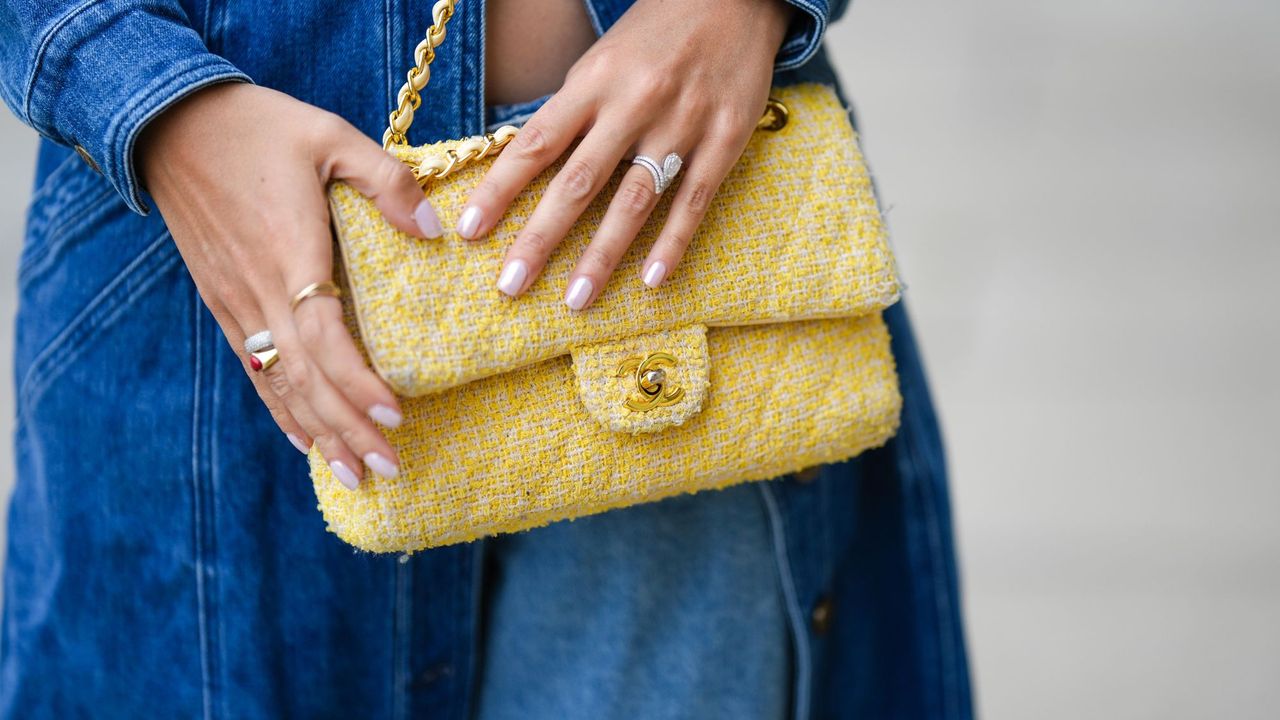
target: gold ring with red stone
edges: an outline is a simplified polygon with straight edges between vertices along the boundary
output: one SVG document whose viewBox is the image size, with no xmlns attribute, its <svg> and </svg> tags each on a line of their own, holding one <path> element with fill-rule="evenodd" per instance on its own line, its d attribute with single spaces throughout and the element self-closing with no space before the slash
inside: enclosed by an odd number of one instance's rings
<svg viewBox="0 0 1280 720">
<path fill-rule="evenodd" d="M 278 351 L 274 346 L 270 346 L 259 351 L 250 353 L 249 358 L 249 366 L 256 372 L 261 372 L 267 370 L 278 361 L 279 357 Z"/>
</svg>

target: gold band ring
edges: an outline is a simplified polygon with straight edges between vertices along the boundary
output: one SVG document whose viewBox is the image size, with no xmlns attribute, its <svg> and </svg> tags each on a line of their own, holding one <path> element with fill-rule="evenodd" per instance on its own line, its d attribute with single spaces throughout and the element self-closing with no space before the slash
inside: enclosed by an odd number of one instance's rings
<svg viewBox="0 0 1280 720">
<path fill-rule="evenodd" d="M 290 303 L 290 308 L 292 312 L 302 302 L 312 297 L 319 296 L 325 296 L 337 298 L 341 298 L 342 294 L 341 290 L 336 284 L 331 281 L 323 281 L 310 284 L 297 293 L 292 299 Z"/>
</svg>

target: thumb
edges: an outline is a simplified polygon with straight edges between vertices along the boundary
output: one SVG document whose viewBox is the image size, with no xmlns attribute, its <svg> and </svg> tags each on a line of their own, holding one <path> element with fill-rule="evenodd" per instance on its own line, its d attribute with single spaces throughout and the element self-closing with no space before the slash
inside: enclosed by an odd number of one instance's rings
<svg viewBox="0 0 1280 720">
<path fill-rule="evenodd" d="M 353 126 L 341 120 L 326 149 L 328 160 L 323 171 L 325 180 L 342 180 L 373 201 L 389 222 L 398 229 L 415 236 L 433 239 L 441 237 L 444 231 L 433 206 L 426 198 L 409 167 L 382 149 L 378 143 L 363 135 Z"/>
</svg>

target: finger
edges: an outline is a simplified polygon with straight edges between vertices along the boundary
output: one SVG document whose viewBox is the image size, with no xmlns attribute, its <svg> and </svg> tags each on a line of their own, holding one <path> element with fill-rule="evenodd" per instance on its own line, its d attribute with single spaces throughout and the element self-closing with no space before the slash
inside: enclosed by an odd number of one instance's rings
<svg viewBox="0 0 1280 720">
<path fill-rule="evenodd" d="M 669 278 L 683 256 L 719 187 L 740 156 L 750 136 L 750 130 L 734 129 L 720 134 L 707 136 L 698 144 L 686 174 L 677 187 L 664 226 L 641 268 L 641 279 L 647 287 L 656 288 Z"/>
<path fill-rule="evenodd" d="M 565 301 L 573 310 L 582 309 L 590 305 L 603 290 L 609 278 L 657 204 L 658 196 L 653 175 L 642 165 L 633 165 L 625 174 L 596 233 L 569 277 Z M 649 156 L 661 158 L 666 155 Z"/>
<path fill-rule="evenodd" d="M 357 459 L 356 453 L 349 448 L 338 433 L 322 420 L 304 396 L 295 390 L 291 383 L 283 358 L 259 373 L 266 381 L 272 393 L 290 408 L 291 413 L 314 440 L 314 444 L 330 467 L 331 471 L 346 488 L 354 490 L 358 487 L 363 468 Z"/>
<path fill-rule="evenodd" d="M 308 350 L 302 339 L 285 317 L 273 321 L 273 332 L 280 355 L 279 365 L 283 366 L 285 379 L 292 392 L 302 396 L 326 427 L 315 435 L 316 440 L 331 467 L 337 459 L 344 467 L 334 469 L 340 480 L 350 487 L 357 483 L 362 471 L 362 463 L 383 477 L 392 478 L 398 476 L 398 460 L 394 450 L 368 417 L 354 407 L 338 389 L 317 363 L 319 357 Z M 330 298 L 315 298 L 307 302 L 321 301 L 337 305 L 337 300 Z M 344 469 L 350 469 L 350 475 L 344 477 Z"/>
<path fill-rule="evenodd" d="M 246 336 L 265 328 L 265 322 L 253 320 L 247 324 L 236 317 L 221 301 L 210 298 L 204 302 L 219 325 L 259 396 L 277 425 L 285 435 L 286 439 L 301 453 L 307 454 L 312 443 L 310 434 L 305 430 L 283 401 L 271 388 L 266 378 L 252 368 L 249 362 L 249 353 L 243 348 Z M 255 317 L 261 316 L 246 307 L 237 308 L 242 316 Z M 232 293 L 230 297 L 247 297 L 248 293 Z M 255 328 L 246 332 L 246 327 Z"/>
<path fill-rule="evenodd" d="M 340 300 L 329 297 L 313 297 L 299 304 L 293 314 L 298 336 L 314 362 L 334 387 L 339 389 L 348 402 L 369 419 L 389 427 L 398 427 L 402 421 L 402 414 L 396 397 L 383 380 L 367 366 L 344 322 Z"/>
<path fill-rule="evenodd" d="M 538 175 L 564 153 L 590 120 L 591 105 L 563 93 L 556 93 L 539 108 L 504 149 L 470 195 L 457 223 L 457 233 L 466 239 L 476 239 L 490 232 L 518 194 Z"/>
<path fill-rule="evenodd" d="M 229 337 L 233 347 L 237 349 L 244 369 L 260 398 L 276 423 L 284 433 L 289 443 L 301 453 L 308 454 L 313 443 L 311 434 L 295 416 L 261 371 L 253 369 L 248 360 L 250 355 L 243 347 L 243 340 L 237 342 Z"/>
<path fill-rule="evenodd" d="M 327 130 L 320 171 L 323 181 L 340 180 L 347 182 L 360 193 L 371 199 L 391 224 L 398 229 L 415 236 L 433 239 L 441 237 L 443 230 L 436 211 L 424 194 L 407 165 L 385 151 L 374 141 L 366 137 L 340 117 Z"/>
<path fill-rule="evenodd" d="M 513 298 L 524 291 L 540 274 L 555 247 L 559 244 L 586 207 L 596 196 L 618 165 L 631 142 L 627 134 L 616 127 L 608 129 L 598 125 L 577 147 L 552 181 L 522 230 L 507 251 L 498 283 L 499 290 Z M 575 287 L 569 288 L 574 297 L 590 296 L 595 293 L 587 278 L 577 278 Z"/>
</svg>

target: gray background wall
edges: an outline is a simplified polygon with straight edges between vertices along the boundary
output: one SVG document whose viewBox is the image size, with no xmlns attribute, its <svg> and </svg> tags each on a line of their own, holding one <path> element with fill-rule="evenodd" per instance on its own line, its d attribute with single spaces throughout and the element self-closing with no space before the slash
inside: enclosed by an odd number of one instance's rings
<svg viewBox="0 0 1280 720">
<path fill-rule="evenodd" d="M 1280 4 L 1263 0 L 1076 0 L 860 1 L 829 36 L 832 51 L 860 111 L 866 152 L 878 176 L 948 437 L 973 660 L 981 711 L 989 718 L 1274 718 L 1280 698 L 1280 478 L 1277 361 L 1280 354 L 1280 201 Z M 15 268 L 35 135 L 5 114 L 0 120 L 0 345 L 0 373 L 9 377 Z M 0 431 L 11 429 L 12 388 L 0 382 Z M 0 445 L 0 485 L 12 485 L 11 448 Z"/>
</svg>

